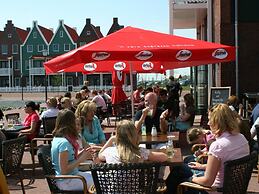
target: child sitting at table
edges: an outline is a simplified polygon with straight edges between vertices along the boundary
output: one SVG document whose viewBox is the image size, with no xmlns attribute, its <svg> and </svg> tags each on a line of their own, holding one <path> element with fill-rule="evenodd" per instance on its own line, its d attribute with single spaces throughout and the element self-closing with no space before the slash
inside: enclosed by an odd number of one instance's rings
<svg viewBox="0 0 259 194">
<path fill-rule="evenodd" d="M 210 144 L 214 141 L 215 141 L 215 137 L 214 136 L 211 132 L 210 130 L 202 129 L 204 128 L 192 127 L 194 128 L 190 128 L 187 132 L 187 140 L 189 144 L 204 144 L 206 145 L 204 149 L 200 149 L 196 151 L 195 151 L 193 155 L 188 156 L 184 159 L 184 163 L 188 163 L 191 162 L 196 161 L 198 156 L 202 154 L 206 154 L 206 152 L 208 152 Z"/>
<path fill-rule="evenodd" d="M 135 126 L 132 121 L 126 120 L 120 121 L 116 129 L 116 136 L 112 136 L 106 143 L 100 151 L 99 154 L 99 158 L 101 161 L 105 161 L 108 163 L 133 162 L 143 161 L 146 160 L 153 161 L 162 162 L 166 161 L 168 157 L 165 153 L 151 151 L 145 148 L 139 147 L 139 136 Z"/>
</svg>

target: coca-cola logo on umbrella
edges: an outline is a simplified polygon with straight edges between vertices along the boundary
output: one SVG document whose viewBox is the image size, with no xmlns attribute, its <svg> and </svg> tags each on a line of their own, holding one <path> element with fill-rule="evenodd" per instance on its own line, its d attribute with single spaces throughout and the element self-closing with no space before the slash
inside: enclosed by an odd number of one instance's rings
<svg viewBox="0 0 259 194">
<path fill-rule="evenodd" d="M 102 60 L 108 59 L 107 58 L 111 55 L 109 53 L 105 52 L 95 52 L 93 53 L 92 54 L 92 58 L 95 60 L 99 60 L 97 61 Z"/>
<path fill-rule="evenodd" d="M 88 63 L 84 65 L 84 69 L 87 71 L 93 71 L 97 68 L 97 64 L 93 63 Z"/>
<path fill-rule="evenodd" d="M 189 59 L 192 55 L 192 52 L 188 50 L 181 50 L 179 51 L 178 51 L 176 55 L 176 59 L 180 60 L 181 61 L 185 61 Z"/>
<path fill-rule="evenodd" d="M 140 60 L 145 60 L 150 59 L 153 55 L 153 53 L 149 51 L 140 51 L 139 53 L 135 55 L 136 58 Z"/>
<path fill-rule="evenodd" d="M 121 71 L 125 69 L 126 68 L 126 64 L 123 62 L 118 62 L 114 64 L 114 69 L 118 71 Z"/>
<path fill-rule="evenodd" d="M 216 50 L 212 53 L 212 55 L 213 57 L 219 59 L 225 59 L 228 55 L 227 51 L 224 49 L 218 49 Z"/>
<path fill-rule="evenodd" d="M 151 62 L 144 62 L 142 65 L 142 69 L 145 70 L 152 70 L 154 66 L 155 65 Z"/>
</svg>

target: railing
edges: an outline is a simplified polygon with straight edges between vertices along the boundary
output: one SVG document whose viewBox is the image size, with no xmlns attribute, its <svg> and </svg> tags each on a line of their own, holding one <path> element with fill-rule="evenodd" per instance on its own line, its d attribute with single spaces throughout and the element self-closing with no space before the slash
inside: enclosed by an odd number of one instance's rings
<svg viewBox="0 0 259 194">
<path fill-rule="evenodd" d="M 0 76 L 9 76 L 9 71 L 11 76 L 12 74 L 12 69 L 9 68 L 0 68 Z M 10 69 L 10 71 L 8 70 Z"/>
<path fill-rule="evenodd" d="M 69 88 L 69 86 L 48 86 L 47 89 L 48 92 L 65 92 L 71 90 L 71 92 L 76 92 L 80 91 L 80 90 L 82 86 L 73 86 Z M 45 92 L 45 87 L 43 86 L 31 86 L 33 87 L 28 86 L 27 87 L 23 87 L 23 92 Z M 22 87 L 17 86 L 15 87 L 0 87 L 0 93 L 20 92 L 22 91 Z M 103 89 L 107 90 L 112 88 L 112 86 L 88 86 L 89 90 L 98 90 Z M 123 91 L 127 92 L 131 91 L 131 87 L 130 86 L 126 86 L 122 88 L 125 90 Z"/>
<path fill-rule="evenodd" d="M 30 70 L 30 74 L 33 75 L 45 75 L 45 69 L 42 67 L 38 67 L 40 68 L 31 68 Z"/>
<path fill-rule="evenodd" d="M 207 3 L 207 0 L 173 0 L 173 3 L 178 4 L 190 4 L 203 3 Z"/>
</svg>

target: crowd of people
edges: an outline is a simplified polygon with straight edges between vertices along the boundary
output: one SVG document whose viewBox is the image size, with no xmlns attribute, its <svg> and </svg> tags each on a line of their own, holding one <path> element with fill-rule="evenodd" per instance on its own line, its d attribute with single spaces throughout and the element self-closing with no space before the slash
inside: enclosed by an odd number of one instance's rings
<svg viewBox="0 0 259 194">
<path fill-rule="evenodd" d="M 257 104 L 251 114 L 251 133 L 247 134 L 244 133 L 244 127 L 242 118 L 243 114 L 243 108 L 236 96 L 230 96 L 228 100 L 225 104 L 218 104 L 208 109 L 208 123 L 209 129 L 205 129 L 201 127 L 193 127 L 195 112 L 194 97 L 189 93 L 183 95 L 183 101 L 180 100 L 182 92 L 182 88 L 177 79 L 171 76 L 166 88 L 161 88 L 157 85 L 145 89 L 141 86 L 137 88 L 133 95 L 134 102 L 138 107 L 133 121 L 125 120 L 120 121 L 116 128 L 116 134 L 106 140 L 100 121 L 96 114 L 100 109 L 103 113 L 109 111 L 109 105 L 111 98 L 108 92 L 102 90 L 89 92 L 87 85 L 82 87 L 81 91 L 76 93 L 75 99 L 72 99 L 71 93 L 67 92 L 62 96 L 48 98 L 46 103 L 47 109 L 40 114 L 38 113 L 40 106 L 31 100 L 25 104 L 24 110 L 27 115 L 22 124 L 28 127 L 20 132 L 20 134 L 29 134 L 26 141 L 29 141 L 37 135 L 37 124 L 40 119 L 48 117 L 57 117 L 52 141 L 51 152 L 52 162 L 56 175 L 61 175 L 65 174 L 74 175 L 81 175 L 86 179 L 88 188 L 94 183 L 90 172 L 81 172 L 78 167 L 81 162 L 91 159 L 109 163 L 154 161 L 163 162 L 167 160 L 168 156 L 161 152 L 156 152 L 139 146 L 139 135 L 144 124 L 147 133 L 151 133 L 153 125 L 159 132 L 164 133 L 173 130 L 181 132 L 186 132 L 188 143 L 192 144 L 199 143 L 206 144 L 205 148 L 192 155 L 185 158 L 184 164 L 173 168 L 166 180 L 167 189 L 167 193 L 176 193 L 177 186 L 184 181 L 188 181 L 211 187 L 221 188 L 223 186 L 224 168 L 224 162 L 242 157 L 247 155 L 253 150 L 258 150 L 258 146 L 256 138 L 256 126 L 259 125 L 259 105 Z M 82 190 L 83 186 L 80 181 L 74 180 L 60 179 L 57 183 L 58 188 L 68 190 Z M 208 157 L 204 164 L 197 162 L 197 156 L 205 153 Z M 95 154 L 99 150 L 98 155 Z"/>
</svg>

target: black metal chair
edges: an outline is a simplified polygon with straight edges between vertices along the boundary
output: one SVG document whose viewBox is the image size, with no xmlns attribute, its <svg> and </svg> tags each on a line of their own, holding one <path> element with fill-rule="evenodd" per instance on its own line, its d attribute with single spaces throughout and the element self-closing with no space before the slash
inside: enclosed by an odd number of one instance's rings
<svg viewBox="0 0 259 194">
<path fill-rule="evenodd" d="M 7 121 L 11 119 L 11 120 L 18 121 L 20 116 L 20 114 L 18 113 L 7 113 L 9 114 L 5 114 L 5 117 Z"/>
<path fill-rule="evenodd" d="M 257 155 L 257 153 L 253 152 L 253 153 L 249 155 L 236 160 L 228 161 L 224 163 L 224 179 L 223 188 L 218 191 L 222 192 L 224 194 L 245 194 L 247 193 L 247 189 L 251 176 L 256 159 Z M 216 191 L 212 189 L 214 188 L 209 187 L 205 187 L 198 184 L 187 182 L 183 182 L 185 183 L 181 183 L 178 187 L 178 194 L 182 194 L 184 190 L 190 188 L 198 190 L 209 191 Z"/>
<path fill-rule="evenodd" d="M 53 130 L 54 130 L 56 122 L 56 118 L 58 117 L 43 117 L 42 120 L 44 134 L 44 138 L 47 134 L 48 137 L 50 133 L 51 135 Z"/>
<path fill-rule="evenodd" d="M 24 137 L 19 137 L 14 139 L 2 141 L 2 157 L 1 161 L 4 174 L 7 175 L 14 175 L 18 173 L 21 184 L 21 186 L 23 194 L 25 194 L 25 192 L 22 175 L 21 170 L 22 172 L 21 165 L 22 159 L 23 157 L 26 140 L 26 137 L 22 136 Z"/>
<path fill-rule="evenodd" d="M 41 147 L 40 146 L 38 153 L 38 158 L 40 163 L 43 168 L 43 170 L 45 177 L 47 180 L 48 185 L 51 192 L 52 193 L 65 193 L 82 194 L 91 193 L 91 192 L 87 190 L 87 186 L 86 181 L 84 178 L 84 177 L 77 175 L 55 175 L 55 172 L 52 165 L 51 158 L 51 145 L 45 145 Z M 83 191 L 74 191 L 60 190 L 57 186 L 55 181 L 59 179 L 79 179 L 82 181 L 84 189 Z"/>
<path fill-rule="evenodd" d="M 158 183 L 158 177 L 159 173 L 160 165 L 159 163 L 126 163 L 112 164 L 105 163 L 101 164 L 95 164 L 90 166 L 97 194 L 119 193 L 122 194 L 135 193 L 150 194 L 157 193 Z"/>
</svg>

